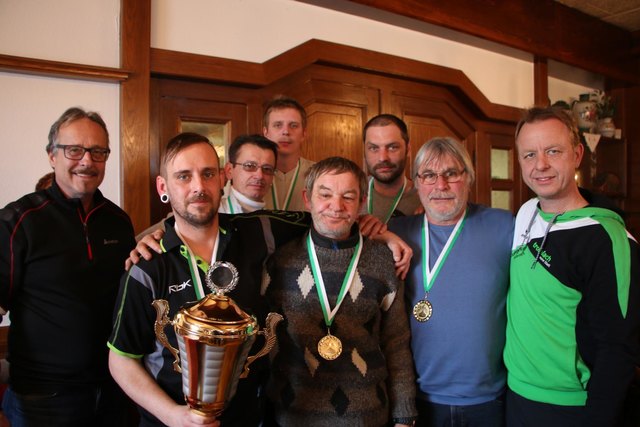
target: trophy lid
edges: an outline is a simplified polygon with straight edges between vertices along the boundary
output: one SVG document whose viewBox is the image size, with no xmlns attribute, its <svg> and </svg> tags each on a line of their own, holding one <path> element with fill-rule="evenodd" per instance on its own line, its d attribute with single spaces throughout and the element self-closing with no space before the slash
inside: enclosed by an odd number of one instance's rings
<svg viewBox="0 0 640 427">
<path fill-rule="evenodd" d="M 220 295 L 210 294 L 190 307 L 185 309 L 185 312 L 191 317 L 203 322 L 218 322 L 233 323 L 242 322 L 253 318 L 241 309 L 234 300 L 226 296 Z"/>
<path fill-rule="evenodd" d="M 193 305 L 180 309 L 175 320 L 175 327 L 186 333 L 209 336 L 232 335 L 251 335 L 258 330 L 258 324 L 255 318 L 244 311 L 229 297 L 223 294 L 234 289 L 238 281 L 238 271 L 232 263 L 219 261 L 211 265 L 206 276 L 207 287 L 213 292 Z"/>
</svg>

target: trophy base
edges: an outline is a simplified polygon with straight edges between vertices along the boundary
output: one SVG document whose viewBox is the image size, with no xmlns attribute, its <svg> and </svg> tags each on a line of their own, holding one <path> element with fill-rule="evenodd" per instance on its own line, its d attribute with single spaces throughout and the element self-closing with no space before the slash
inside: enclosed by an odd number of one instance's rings
<svg viewBox="0 0 640 427">
<path fill-rule="evenodd" d="M 207 417 L 212 415 L 216 417 L 217 418 L 223 413 L 224 407 L 224 406 L 215 407 L 211 406 L 207 407 L 203 407 L 195 408 L 190 406 L 190 411 L 196 414 Z"/>
</svg>

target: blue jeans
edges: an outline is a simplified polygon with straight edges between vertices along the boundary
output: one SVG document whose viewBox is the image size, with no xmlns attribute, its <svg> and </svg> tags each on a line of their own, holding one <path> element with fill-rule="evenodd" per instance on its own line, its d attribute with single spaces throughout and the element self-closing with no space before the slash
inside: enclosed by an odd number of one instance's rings
<svg viewBox="0 0 640 427">
<path fill-rule="evenodd" d="M 439 404 L 418 399 L 416 401 L 418 416 L 415 426 L 420 427 L 504 427 L 504 400 L 501 398 L 484 403 L 472 405 L 451 405 Z"/>
<path fill-rule="evenodd" d="M 127 404 L 124 396 L 115 383 L 104 387 L 90 386 L 75 387 L 71 390 L 67 390 L 50 393 L 17 393 L 9 387 L 5 392 L 2 405 L 3 412 L 12 427 L 77 427 L 98 426 L 109 427 L 125 425 L 125 417 Z"/>
</svg>

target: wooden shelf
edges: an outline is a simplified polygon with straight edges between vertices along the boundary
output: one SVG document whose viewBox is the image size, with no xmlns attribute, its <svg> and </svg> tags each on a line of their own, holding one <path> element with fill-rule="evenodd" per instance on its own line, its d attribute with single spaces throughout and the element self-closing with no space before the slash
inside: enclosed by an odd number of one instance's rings
<svg viewBox="0 0 640 427">
<path fill-rule="evenodd" d="M 582 141 L 585 147 L 585 152 L 579 170 L 579 184 L 585 188 L 603 193 L 611 198 L 620 199 L 625 198 L 627 194 L 627 142 L 625 138 L 619 139 L 605 137 L 601 137 L 598 145 L 595 151 L 595 163 L 594 160 L 594 155 L 582 138 Z M 605 188 L 599 188 L 599 182 L 594 183 L 594 179 L 601 180 L 604 174 L 609 174 Z"/>
</svg>

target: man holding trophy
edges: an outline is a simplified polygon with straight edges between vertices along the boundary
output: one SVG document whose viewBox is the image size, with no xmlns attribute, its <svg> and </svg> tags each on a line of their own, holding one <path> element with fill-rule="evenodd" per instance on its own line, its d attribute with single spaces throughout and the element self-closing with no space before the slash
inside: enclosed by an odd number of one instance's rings
<svg viewBox="0 0 640 427">
<path fill-rule="evenodd" d="M 174 216 L 165 223 L 167 230 L 162 242 L 163 254 L 137 264 L 122 278 L 120 293 L 116 303 L 114 328 L 108 344 L 110 351 L 109 364 L 113 376 L 121 387 L 141 408 L 141 425 L 150 426 L 219 425 L 214 416 L 198 414 L 185 406 L 182 390 L 182 377 L 173 370 L 174 356 L 156 341 L 154 326 L 156 312 L 151 304 L 154 300 L 163 299 L 169 303 L 171 318 L 184 304 L 202 299 L 208 292 L 205 285 L 208 266 L 217 260 L 230 261 L 239 271 L 239 284 L 229 295 L 243 308 L 251 308 L 258 319 L 265 319 L 266 307 L 259 294 L 259 287 L 262 262 L 268 254 L 268 243 L 279 243 L 278 238 L 289 239 L 294 235 L 307 230 L 309 220 L 300 215 L 287 215 L 287 228 L 279 228 L 278 220 L 270 223 L 275 242 L 262 241 L 258 238 L 264 235 L 260 218 L 233 217 L 218 214 L 222 183 L 217 154 L 206 138 L 198 134 L 182 133 L 169 142 L 161 163 L 161 175 L 157 179 L 157 189 L 162 198 L 170 201 Z M 237 391 L 221 418 L 223 425 L 227 419 L 229 425 L 257 425 L 262 417 L 260 387 L 266 374 L 266 362 L 252 364 L 249 377 L 239 382 Z M 167 336 L 172 346 L 177 347 L 175 332 L 167 328 Z"/>
</svg>

